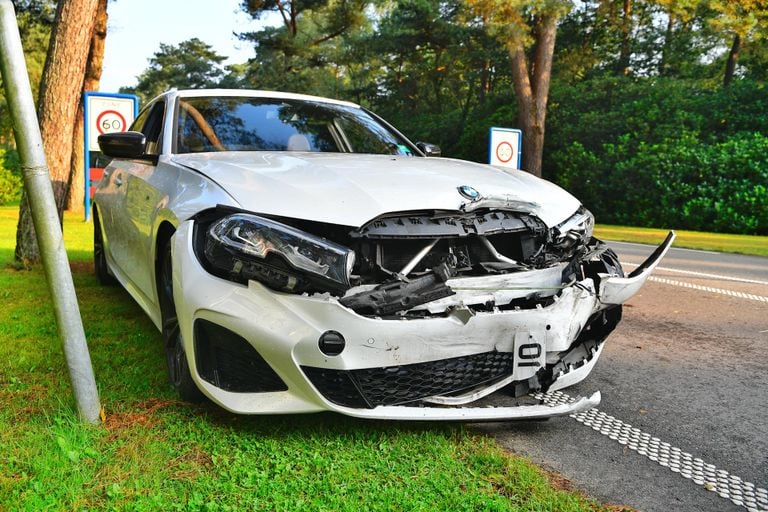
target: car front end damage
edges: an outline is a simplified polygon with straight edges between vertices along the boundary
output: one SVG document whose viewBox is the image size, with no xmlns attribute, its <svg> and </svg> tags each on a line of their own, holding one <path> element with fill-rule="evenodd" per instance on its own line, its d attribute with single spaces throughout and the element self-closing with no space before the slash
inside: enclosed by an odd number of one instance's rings
<svg viewBox="0 0 768 512">
<path fill-rule="evenodd" d="M 674 233 L 636 270 L 626 277 L 614 252 L 592 236 L 593 218 L 583 207 L 552 228 L 535 215 L 535 205 L 498 198 L 472 198 L 467 202 L 459 210 L 406 212 L 384 215 L 358 227 L 255 214 L 222 207 L 205 211 L 181 224 L 175 235 L 173 258 L 174 296 L 191 373 L 201 390 L 216 403 L 233 412 L 251 414 L 278 414 L 329 410 L 357 417 L 385 419 L 486 421 L 551 417 L 583 411 L 599 403 L 600 393 L 554 408 L 540 403 L 519 404 L 531 393 L 561 389 L 585 379 L 597 361 L 607 338 L 621 319 L 621 305 L 640 288 L 672 243 Z M 514 406 L 474 407 L 470 404 L 496 391 L 508 394 Z"/>
</svg>

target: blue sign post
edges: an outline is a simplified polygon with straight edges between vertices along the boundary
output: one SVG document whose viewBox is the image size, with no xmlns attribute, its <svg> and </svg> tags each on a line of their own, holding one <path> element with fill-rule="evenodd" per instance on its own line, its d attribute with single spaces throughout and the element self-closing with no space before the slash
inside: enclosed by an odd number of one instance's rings
<svg viewBox="0 0 768 512">
<path fill-rule="evenodd" d="M 84 169 L 85 197 L 84 204 L 86 221 L 90 220 L 91 208 L 91 179 L 100 180 L 106 162 L 99 160 L 102 156 L 97 141 L 99 135 L 106 133 L 120 132 L 127 131 L 138 114 L 139 99 L 135 95 L 112 93 L 86 92 L 83 99 L 84 103 Z"/>
</svg>

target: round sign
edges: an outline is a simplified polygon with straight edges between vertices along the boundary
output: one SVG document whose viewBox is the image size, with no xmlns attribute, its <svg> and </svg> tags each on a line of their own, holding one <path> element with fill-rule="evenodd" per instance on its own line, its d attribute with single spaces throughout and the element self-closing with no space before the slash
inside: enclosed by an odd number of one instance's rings
<svg viewBox="0 0 768 512">
<path fill-rule="evenodd" d="M 101 134 L 126 131 L 127 125 L 124 117 L 120 112 L 113 110 L 105 110 L 97 117 L 96 121 L 97 131 Z"/>
<path fill-rule="evenodd" d="M 497 145 L 496 150 L 496 155 L 500 162 L 505 163 L 509 162 L 513 158 L 514 154 L 514 150 L 512 146 L 509 142 L 503 141 Z"/>
</svg>

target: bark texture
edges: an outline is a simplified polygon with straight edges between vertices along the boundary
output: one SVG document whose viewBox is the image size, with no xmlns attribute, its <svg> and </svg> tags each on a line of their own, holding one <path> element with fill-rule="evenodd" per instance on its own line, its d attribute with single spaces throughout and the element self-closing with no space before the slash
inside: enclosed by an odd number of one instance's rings
<svg viewBox="0 0 768 512">
<path fill-rule="evenodd" d="M 632 34 L 632 5 L 631 0 L 623 0 L 621 31 L 621 39 L 620 54 L 618 62 L 618 69 L 619 73 L 625 76 L 629 75 L 630 69 L 631 48 Z"/>
<path fill-rule="evenodd" d="M 73 135 L 71 165 L 71 171 L 68 196 L 66 209 L 70 211 L 82 212 L 84 207 L 85 192 L 84 131 L 84 106 L 81 100 L 78 105 Z M 93 31 L 82 90 L 84 92 L 98 90 L 102 71 L 108 18 L 107 9 L 107 0 L 98 0 L 98 4 L 95 25 Z"/>
<path fill-rule="evenodd" d="M 551 79 L 551 73 L 556 37 L 557 15 L 544 15 L 537 18 L 534 29 L 535 45 L 532 62 L 529 66 L 523 43 L 513 43 L 508 48 L 512 64 L 512 75 L 518 109 L 518 123 L 523 134 L 523 144 L 522 165 L 523 169 L 539 177 L 542 175 L 542 163 L 545 129 L 546 112 Z"/>
<path fill-rule="evenodd" d="M 61 0 L 58 5 L 38 98 L 38 116 L 44 148 L 58 210 L 61 217 L 67 196 L 72 152 L 72 144 L 75 121 L 95 19 L 96 10 L 99 0 Z M 23 194 L 19 217 L 15 255 L 17 263 L 28 265 L 40 261 L 40 256 L 26 194 Z"/>
<path fill-rule="evenodd" d="M 729 86 L 733 78 L 741 47 L 741 38 L 737 33 L 734 37 L 733 41 L 726 64 L 723 84 L 725 87 Z"/>
</svg>

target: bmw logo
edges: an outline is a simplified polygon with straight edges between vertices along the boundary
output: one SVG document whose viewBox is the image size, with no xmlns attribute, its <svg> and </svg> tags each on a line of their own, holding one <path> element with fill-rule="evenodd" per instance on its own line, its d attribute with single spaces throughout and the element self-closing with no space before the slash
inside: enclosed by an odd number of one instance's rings
<svg viewBox="0 0 768 512">
<path fill-rule="evenodd" d="M 464 197 L 470 200 L 474 200 L 479 198 L 480 194 L 477 190 L 470 186 L 465 185 L 458 187 L 458 192 Z"/>
</svg>

